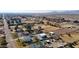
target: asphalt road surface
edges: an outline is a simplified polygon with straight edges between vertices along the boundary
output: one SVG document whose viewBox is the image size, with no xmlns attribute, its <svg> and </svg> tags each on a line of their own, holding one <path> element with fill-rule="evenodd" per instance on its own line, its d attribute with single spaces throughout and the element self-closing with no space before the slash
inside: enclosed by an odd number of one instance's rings
<svg viewBox="0 0 79 59">
<path fill-rule="evenodd" d="M 5 18 L 4 19 L 4 14 L 3 16 L 4 28 L 6 39 L 6 40 L 8 44 L 7 45 L 8 48 L 16 48 L 16 45 L 14 44 L 16 44 L 14 39 L 12 39 L 11 32 L 9 28 L 8 29 L 8 24 Z"/>
</svg>

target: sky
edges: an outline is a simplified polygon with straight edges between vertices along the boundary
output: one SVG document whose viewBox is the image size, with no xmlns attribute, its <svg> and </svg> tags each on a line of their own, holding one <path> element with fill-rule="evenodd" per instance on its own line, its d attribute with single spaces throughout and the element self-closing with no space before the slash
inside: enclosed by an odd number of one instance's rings
<svg viewBox="0 0 79 59">
<path fill-rule="evenodd" d="M 0 12 L 9 13 L 47 13 L 53 11 L 51 10 L 4 10 L 3 12 L 3 10 Z"/>
<path fill-rule="evenodd" d="M 37 12 L 41 13 L 50 12 L 47 10 L 79 10 L 79 0 L 0 0 L 0 12 L 19 12 L 17 13 L 22 12 L 26 13 L 24 12 L 29 13 L 29 12 L 32 13 L 39 13 Z M 35 11 L 34 12 L 34 10 L 35 10 Z M 43 11 L 40 11 L 41 10 Z"/>
</svg>

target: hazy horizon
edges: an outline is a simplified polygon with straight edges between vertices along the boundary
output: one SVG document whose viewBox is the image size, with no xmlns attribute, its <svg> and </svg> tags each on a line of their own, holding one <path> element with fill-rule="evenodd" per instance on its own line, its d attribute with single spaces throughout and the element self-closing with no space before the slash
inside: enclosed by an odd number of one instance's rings
<svg viewBox="0 0 79 59">
<path fill-rule="evenodd" d="M 60 12 L 73 11 L 79 11 L 79 10 L 1 10 L 0 13 L 43 13 L 56 12 Z"/>
</svg>

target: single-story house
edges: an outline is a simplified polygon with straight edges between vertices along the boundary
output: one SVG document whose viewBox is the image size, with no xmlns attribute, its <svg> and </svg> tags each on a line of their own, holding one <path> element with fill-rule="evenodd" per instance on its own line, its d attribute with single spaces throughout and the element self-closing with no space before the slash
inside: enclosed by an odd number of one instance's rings
<svg viewBox="0 0 79 59">
<path fill-rule="evenodd" d="M 37 38 L 40 40 L 44 40 L 47 39 L 47 35 L 44 33 L 40 33 L 42 34 L 37 34 Z"/>
</svg>

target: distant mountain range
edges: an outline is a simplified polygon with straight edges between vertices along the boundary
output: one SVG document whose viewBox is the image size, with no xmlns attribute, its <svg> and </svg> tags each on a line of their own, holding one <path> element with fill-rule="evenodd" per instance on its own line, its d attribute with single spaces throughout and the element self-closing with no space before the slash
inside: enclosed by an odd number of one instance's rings
<svg viewBox="0 0 79 59">
<path fill-rule="evenodd" d="M 59 10 L 61 11 L 53 11 L 50 13 L 57 14 L 79 14 L 79 10 L 69 10 L 63 11 Z"/>
<path fill-rule="evenodd" d="M 59 10 L 61 11 L 57 10 L 59 11 L 52 11 L 45 13 L 24 13 L 28 15 L 39 16 L 45 16 L 57 14 L 79 14 L 79 10 Z"/>
<path fill-rule="evenodd" d="M 50 12 L 42 13 L 5 13 L 5 15 L 20 15 L 33 16 L 45 16 L 57 14 L 79 14 L 79 10 L 50 10 Z M 2 14 L 1 12 L 0 14 Z"/>
</svg>

